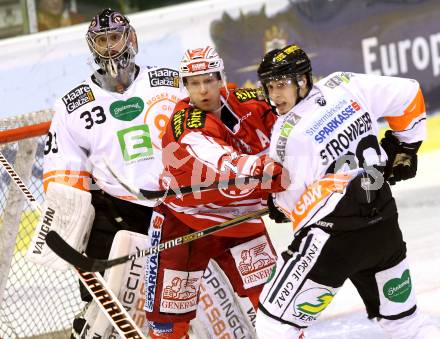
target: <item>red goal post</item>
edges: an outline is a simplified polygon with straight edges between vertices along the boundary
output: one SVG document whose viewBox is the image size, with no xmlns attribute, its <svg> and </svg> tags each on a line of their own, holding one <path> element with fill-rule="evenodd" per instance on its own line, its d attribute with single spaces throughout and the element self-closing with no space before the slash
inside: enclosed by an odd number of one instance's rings
<svg viewBox="0 0 440 339">
<path fill-rule="evenodd" d="M 74 317 L 83 307 L 77 286 L 78 282 L 73 271 L 63 272 L 56 271 L 25 261 L 25 255 L 38 219 L 38 212 L 29 205 L 22 193 L 10 179 L 5 170 L 1 167 L 0 172 L 0 325 L 0 339 L 29 338 L 37 339 L 54 338 L 70 338 L 70 325 Z M 50 109 L 22 115 L 0 119 L 0 150 L 26 184 L 39 203 L 43 203 L 42 166 L 44 147 L 44 137 L 48 131 L 53 113 Z"/>
</svg>

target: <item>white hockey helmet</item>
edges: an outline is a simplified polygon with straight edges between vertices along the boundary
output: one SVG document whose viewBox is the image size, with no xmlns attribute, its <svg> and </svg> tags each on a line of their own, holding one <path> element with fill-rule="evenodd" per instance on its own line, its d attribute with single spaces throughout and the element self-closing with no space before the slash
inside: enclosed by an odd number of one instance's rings
<svg viewBox="0 0 440 339">
<path fill-rule="evenodd" d="M 205 46 L 207 47 L 192 49 L 187 49 L 181 61 L 179 69 L 179 75 L 182 80 L 186 77 L 204 74 L 214 73 L 219 72 L 220 76 L 223 80 L 225 78 L 223 73 L 224 67 L 223 60 L 219 56 L 215 49 L 210 46 Z"/>
</svg>

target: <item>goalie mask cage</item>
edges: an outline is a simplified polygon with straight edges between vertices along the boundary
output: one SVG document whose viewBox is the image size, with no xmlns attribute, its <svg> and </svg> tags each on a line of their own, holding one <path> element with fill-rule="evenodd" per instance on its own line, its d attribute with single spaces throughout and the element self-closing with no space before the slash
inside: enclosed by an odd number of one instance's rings
<svg viewBox="0 0 440 339">
<path fill-rule="evenodd" d="M 7 172 L 0 166 L 0 282 L 0 339 L 29 338 L 39 339 L 54 338 L 69 338 L 71 324 L 76 314 L 80 312 L 83 305 L 79 295 L 77 278 L 73 271 L 62 272 L 43 267 L 27 261 L 25 255 L 38 220 L 39 214 L 27 201 L 24 195 L 10 178 Z M 44 137 L 48 130 L 53 111 L 46 110 L 0 120 L 0 150 L 41 205 L 43 201 L 42 168 L 44 148 Z"/>
</svg>

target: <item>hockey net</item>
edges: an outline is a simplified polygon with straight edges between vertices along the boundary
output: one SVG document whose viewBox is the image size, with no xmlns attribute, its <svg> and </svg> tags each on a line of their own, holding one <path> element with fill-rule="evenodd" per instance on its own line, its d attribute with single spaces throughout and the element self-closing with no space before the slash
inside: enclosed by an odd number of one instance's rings
<svg viewBox="0 0 440 339">
<path fill-rule="evenodd" d="M 4 169 L 0 166 L 0 268 L 0 339 L 29 338 L 41 339 L 52 338 L 69 338 L 72 319 L 81 310 L 82 304 L 77 286 L 78 282 L 73 271 L 63 272 L 56 271 L 31 263 L 24 258 L 38 220 L 39 214 L 28 202 Z M 53 111 L 46 110 L 0 120 L 0 150 L 26 184 L 39 203 L 43 203 L 42 167 L 44 148 L 44 137 L 48 130 Z"/>
</svg>

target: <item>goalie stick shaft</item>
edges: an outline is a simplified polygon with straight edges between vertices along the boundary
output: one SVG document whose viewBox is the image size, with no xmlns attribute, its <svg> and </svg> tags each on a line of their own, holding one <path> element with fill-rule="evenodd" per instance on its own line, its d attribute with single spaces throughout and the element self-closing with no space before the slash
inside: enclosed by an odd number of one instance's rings
<svg viewBox="0 0 440 339">
<path fill-rule="evenodd" d="M 157 253 L 176 246 L 188 243 L 195 240 L 250 220 L 262 216 L 270 212 L 268 207 L 260 210 L 248 213 L 241 216 L 214 226 L 166 241 L 155 246 L 140 250 L 135 253 L 108 260 L 96 259 L 84 256 L 69 245 L 59 234 L 54 231 L 47 232 L 46 240 L 47 244 L 55 253 L 68 262 L 84 271 L 91 272 L 96 272 L 142 257 Z"/>
<path fill-rule="evenodd" d="M 110 322 L 116 329 L 119 334 L 122 338 L 145 339 L 145 337 L 125 309 L 111 290 L 103 278 L 99 273 L 89 272 L 84 272 L 76 268 L 74 270 L 79 279 L 80 279 L 102 311 L 104 312 Z M 8 161 L 0 151 L 0 163 L 14 182 L 25 196 L 32 206 L 33 206 L 41 213 L 42 209 L 33 195 Z"/>
</svg>

